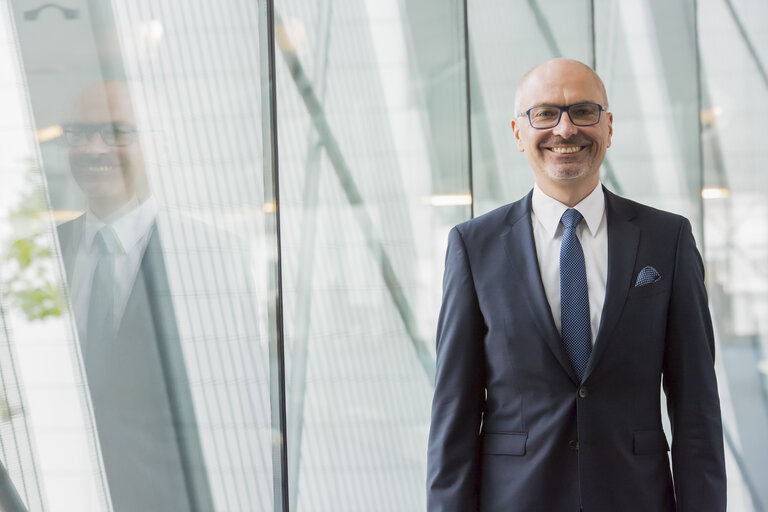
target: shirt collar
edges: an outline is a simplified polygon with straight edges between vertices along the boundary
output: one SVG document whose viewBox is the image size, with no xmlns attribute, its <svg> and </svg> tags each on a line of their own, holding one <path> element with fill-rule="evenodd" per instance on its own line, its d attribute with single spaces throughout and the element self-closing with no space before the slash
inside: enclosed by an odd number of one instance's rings
<svg viewBox="0 0 768 512">
<path fill-rule="evenodd" d="M 104 226 L 110 225 L 120 246 L 119 250 L 125 253 L 129 252 L 151 228 L 157 216 L 158 206 L 154 197 L 149 198 L 140 204 L 135 197 L 115 212 L 104 219 L 99 219 L 89 208 L 86 212 L 84 241 L 89 252 L 91 251 L 95 236 Z"/>
<path fill-rule="evenodd" d="M 544 193 L 535 183 L 532 198 L 532 210 L 536 218 L 541 224 L 551 238 L 555 237 L 563 214 L 569 207 Z M 593 191 L 574 207 L 582 216 L 591 235 L 595 237 L 604 216 L 605 208 L 604 192 L 599 182 Z"/>
</svg>

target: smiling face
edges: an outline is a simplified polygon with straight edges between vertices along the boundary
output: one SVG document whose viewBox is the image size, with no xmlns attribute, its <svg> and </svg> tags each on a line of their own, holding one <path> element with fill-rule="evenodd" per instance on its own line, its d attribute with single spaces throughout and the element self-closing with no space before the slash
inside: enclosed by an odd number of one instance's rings
<svg viewBox="0 0 768 512">
<path fill-rule="evenodd" d="M 582 128 L 573 124 L 567 113 L 563 113 L 557 126 L 547 129 L 533 129 L 526 116 L 515 117 L 511 124 L 520 151 L 525 153 L 540 188 L 549 195 L 556 197 L 550 190 L 570 190 L 586 196 L 599 183 L 599 168 L 610 145 L 612 133 L 612 113 L 603 112 L 598 124 Z M 604 88 L 598 76 L 588 67 L 580 62 L 563 59 L 556 59 L 537 66 L 525 76 L 518 87 L 516 98 L 516 114 L 537 106 L 564 106 L 582 103 L 595 103 L 607 107 L 607 100 Z"/>
<path fill-rule="evenodd" d="M 74 179 L 88 198 L 89 202 L 109 202 L 115 210 L 136 195 L 137 181 L 141 182 L 144 175 L 144 163 L 136 134 L 130 137 L 130 143 L 123 145 L 108 144 L 97 130 L 100 126 L 107 130 L 129 130 L 134 128 L 135 122 L 126 84 L 115 81 L 96 84 L 88 88 L 78 99 L 71 117 L 72 126 L 81 127 L 86 130 L 85 140 L 69 147 L 69 162 Z"/>
</svg>

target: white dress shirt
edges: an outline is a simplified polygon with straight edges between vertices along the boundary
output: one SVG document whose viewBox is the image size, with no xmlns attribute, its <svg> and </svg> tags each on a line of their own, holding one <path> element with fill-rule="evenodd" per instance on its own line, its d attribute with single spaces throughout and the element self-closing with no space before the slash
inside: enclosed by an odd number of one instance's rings
<svg viewBox="0 0 768 512">
<path fill-rule="evenodd" d="M 115 276 L 114 287 L 114 328 L 118 327 L 131 292 L 158 212 L 158 207 L 154 198 L 150 198 L 140 204 L 134 199 L 103 220 L 98 218 L 89 208 L 86 212 L 84 234 L 78 247 L 72 277 L 71 299 L 81 336 L 85 335 L 93 276 L 99 259 L 99 250 L 94 245 L 94 240 L 98 232 L 106 225 L 112 226 L 115 247 L 111 247 L 111 252 L 114 259 Z"/>
<path fill-rule="evenodd" d="M 578 226 L 576 232 L 584 254 L 589 301 L 592 345 L 594 345 L 600 324 L 606 291 L 608 247 L 607 238 L 607 220 L 605 210 L 605 200 L 602 187 L 599 182 L 597 187 L 586 197 L 574 207 L 582 215 L 583 219 Z M 560 250 L 564 228 L 560 221 L 562 215 L 569 207 L 547 195 L 535 184 L 532 196 L 532 227 L 541 277 L 546 295 L 556 327 L 561 333 L 560 254 Z"/>
</svg>

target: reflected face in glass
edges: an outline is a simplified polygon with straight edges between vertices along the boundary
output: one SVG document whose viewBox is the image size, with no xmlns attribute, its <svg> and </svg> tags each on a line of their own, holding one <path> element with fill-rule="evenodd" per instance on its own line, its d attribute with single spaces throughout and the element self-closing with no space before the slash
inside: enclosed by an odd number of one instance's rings
<svg viewBox="0 0 768 512">
<path fill-rule="evenodd" d="M 532 127 L 527 116 L 518 116 L 511 122 L 519 150 L 525 153 L 529 163 L 533 169 L 538 183 L 542 186 L 541 180 L 560 186 L 576 186 L 584 183 L 596 185 L 599 180 L 599 168 L 611 143 L 612 129 L 612 113 L 602 112 L 599 122 L 591 126 L 576 126 L 567 113 L 563 113 L 557 126 L 545 129 L 536 129 Z M 607 105 L 604 89 L 596 75 L 586 66 L 570 61 L 552 61 L 534 69 L 523 81 L 518 91 L 518 110 L 516 114 L 538 106 L 564 106 L 587 103 Z"/>
<path fill-rule="evenodd" d="M 144 177 L 144 164 L 136 132 L 135 121 L 126 84 L 119 82 L 104 82 L 89 87 L 79 98 L 75 105 L 70 121 L 63 126 L 69 149 L 69 160 L 73 177 L 91 202 L 95 200 L 114 202 L 116 208 L 136 195 L 136 185 Z"/>
</svg>

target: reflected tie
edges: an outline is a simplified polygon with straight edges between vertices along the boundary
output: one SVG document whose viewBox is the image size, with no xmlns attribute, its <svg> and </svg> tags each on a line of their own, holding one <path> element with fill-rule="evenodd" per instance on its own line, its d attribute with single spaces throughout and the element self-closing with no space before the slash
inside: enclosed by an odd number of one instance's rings
<svg viewBox="0 0 768 512">
<path fill-rule="evenodd" d="M 111 226 L 105 226 L 97 233 L 93 243 L 94 250 L 98 251 L 99 258 L 94 273 L 87 316 L 86 346 L 89 351 L 96 350 L 100 343 L 111 341 L 114 336 L 114 293 L 115 267 L 113 251 L 117 242 Z"/>
<path fill-rule="evenodd" d="M 591 352 L 591 332 L 589 308 L 589 302 L 584 257 L 582 249 L 575 230 L 582 219 L 581 213 L 574 209 L 569 209 L 564 212 L 561 221 L 565 228 L 562 240 L 560 256 L 561 316 L 561 329 L 563 342 L 571 364 L 581 382 L 584 374 Z"/>
</svg>

